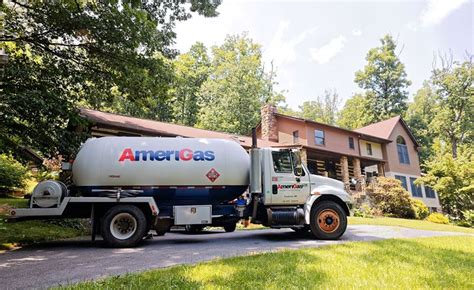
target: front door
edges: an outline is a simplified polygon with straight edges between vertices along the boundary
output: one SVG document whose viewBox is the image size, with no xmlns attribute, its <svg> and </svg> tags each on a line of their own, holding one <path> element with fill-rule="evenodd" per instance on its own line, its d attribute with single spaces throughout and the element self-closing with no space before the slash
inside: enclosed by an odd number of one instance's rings
<svg viewBox="0 0 474 290">
<path fill-rule="evenodd" d="M 293 205 L 304 204 L 310 191 L 309 182 L 309 174 L 305 171 L 301 165 L 301 161 L 299 157 L 299 152 L 288 150 L 272 151 L 273 166 L 272 179 L 272 185 L 271 204 L 288 205 Z"/>
</svg>

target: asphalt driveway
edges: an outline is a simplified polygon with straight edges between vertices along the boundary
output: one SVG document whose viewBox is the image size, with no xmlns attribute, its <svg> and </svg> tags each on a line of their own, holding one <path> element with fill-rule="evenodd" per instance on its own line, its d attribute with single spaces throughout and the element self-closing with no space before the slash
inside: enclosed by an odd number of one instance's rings
<svg viewBox="0 0 474 290">
<path fill-rule="evenodd" d="M 222 231 L 209 231 L 197 234 L 187 234 L 183 232 L 168 233 L 164 236 L 145 241 L 140 247 L 128 249 L 112 249 L 103 247 L 100 241 L 93 243 L 88 240 L 62 241 L 26 247 L 21 249 L 0 254 L 0 288 L 6 289 L 45 288 L 61 284 L 70 283 L 126 273 L 187 263 L 195 263 L 222 257 L 227 257 L 252 253 L 304 247 L 314 247 L 351 241 L 366 241 L 393 238 L 409 238 L 454 235 L 462 235 L 457 233 L 429 231 L 385 226 L 351 225 L 340 241 L 324 241 L 314 240 L 307 236 L 298 235 L 289 229 L 275 230 L 277 229 L 238 231 L 229 234 Z"/>
</svg>

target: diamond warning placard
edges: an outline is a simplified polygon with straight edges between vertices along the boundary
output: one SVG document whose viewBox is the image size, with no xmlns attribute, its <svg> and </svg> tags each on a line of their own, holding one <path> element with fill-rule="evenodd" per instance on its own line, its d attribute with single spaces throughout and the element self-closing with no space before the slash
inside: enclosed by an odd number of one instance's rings
<svg viewBox="0 0 474 290">
<path fill-rule="evenodd" d="M 206 175 L 207 178 L 212 182 L 214 182 L 220 175 L 213 167 Z"/>
</svg>

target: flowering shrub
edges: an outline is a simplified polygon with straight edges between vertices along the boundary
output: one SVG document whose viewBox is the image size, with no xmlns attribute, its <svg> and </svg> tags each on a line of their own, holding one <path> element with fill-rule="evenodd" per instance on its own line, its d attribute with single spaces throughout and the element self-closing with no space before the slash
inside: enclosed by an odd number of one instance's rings
<svg viewBox="0 0 474 290">
<path fill-rule="evenodd" d="M 440 213 L 432 213 L 428 216 L 427 220 L 434 223 L 443 224 L 449 224 L 449 218 Z"/>
</svg>

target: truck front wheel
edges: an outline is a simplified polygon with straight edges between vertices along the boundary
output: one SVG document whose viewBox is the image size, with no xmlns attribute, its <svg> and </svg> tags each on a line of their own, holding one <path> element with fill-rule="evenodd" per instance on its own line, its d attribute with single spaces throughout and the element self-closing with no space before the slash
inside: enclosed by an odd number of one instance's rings
<svg viewBox="0 0 474 290">
<path fill-rule="evenodd" d="M 336 202 L 330 201 L 323 201 L 313 206 L 311 213 L 311 217 L 310 226 L 312 234 L 318 239 L 327 240 L 335 240 L 341 237 L 344 233 L 347 227 L 347 218 L 345 213 L 343 209 Z"/>
<path fill-rule="evenodd" d="M 101 235 L 108 246 L 115 247 L 132 247 L 137 245 L 143 238 L 147 231 L 147 221 L 145 215 L 138 207 L 131 205 L 117 205 L 108 210 L 103 217 L 101 223 Z"/>
</svg>

